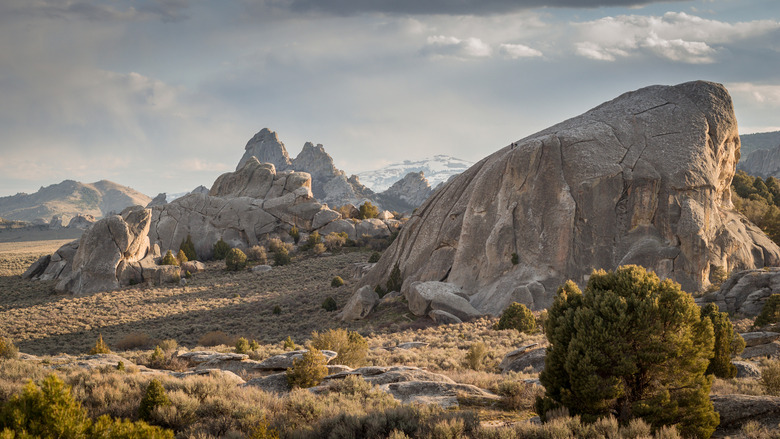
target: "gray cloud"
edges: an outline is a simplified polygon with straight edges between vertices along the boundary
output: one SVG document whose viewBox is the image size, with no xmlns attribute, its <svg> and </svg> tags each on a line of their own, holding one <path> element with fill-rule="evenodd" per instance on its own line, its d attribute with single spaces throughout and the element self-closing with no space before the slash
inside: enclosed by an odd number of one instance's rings
<svg viewBox="0 0 780 439">
<path fill-rule="evenodd" d="M 167 22 L 178 21 L 187 18 L 186 11 L 189 7 L 189 0 L 128 0 L 109 3 L 99 0 L 41 0 L 37 1 L 17 0 L 6 0 L 0 3 L 0 17 L 8 18 L 15 17 L 38 17 L 68 19 L 83 19 L 91 21 L 117 21 L 147 19 L 157 19 Z"/>
<path fill-rule="evenodd" d="M 394 1 L 378 0 L 259 0 L 266 6 L 286 8 L 299 12 L 319 12 L 340 15 L 349 15 L 374 12 L 395 14 L 430 15 L 434 14 L 449 15 L 487 15 L 507 13 L 528 9 L 543 7 L 566 8 L 594 8 L 608 6 L 637 6 L 658 3 L 680 2 L 686 0 L 428 0 L 424 1 L 416 0 L 398 0 Z"/>
</svg>

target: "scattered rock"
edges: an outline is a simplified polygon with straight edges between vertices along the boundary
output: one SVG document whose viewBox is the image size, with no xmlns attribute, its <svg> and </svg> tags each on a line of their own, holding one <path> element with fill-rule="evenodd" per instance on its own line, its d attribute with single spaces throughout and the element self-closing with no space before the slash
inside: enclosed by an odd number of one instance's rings
<svg viewBox="0 0 780 439">
<path fill-rule="evenodd" d="M 515 354 L 512 359 L 508 360 L 505 358 L 506 363 L 502 360 L 502 373 L 515 372 L 522 372 L 529 368 L 535 373 L 541 372 L 544 368 L 546 355 L 546 348 L 536 348 L 520 354 Z"/>
<path fill-rule="evenodd" d="M 182 379 L 193 376 L 207 376 L 214 378 L 228 381 L 236 385 L 243 385 L 246 383 L 244 379 L 229 370 L 215 369 L 203 369 L 197 370 L 181 372 L 172 372 L 171 376 Z"/>
<path fill-rule="evenodd" d="M 780 422 L 780 397 L 737 395 L 711 395 L 710 398 L 713 403 L 715 409 L 720 415 L 720 422 L 719 429 L 730 431 L 740 429 L 746 423 L 750 421 L 755 421 L 775 430 Z"/>
<path fill-rule="evenodd" d="M 715 303 L 721 311 L 749 316 L 757 316 L 763 308 L 764 303 L 772 293 L 780 290 L 780 268 L 766 268 L 758 270 L 745 270 L 734 273 L 722 284 L 720 289 L 697 300 L 698 304 Z"/>
<path fill-rule="evenodd" d="M 780 344 L 776 341 L 771 343 L 759 345 L 751 347 L 746 347 L 739 357 L 746 359 L 759 358 L 776 357 L 780 356 Z"/>
<path fill-rule="evenodd" d="M 480 399 L 482 404 L 489 403 L 495 403 L 500 401 L 500 397 L 477 387 L 472 385 L 453 383 L 426 381 L 411 381 L 407 382 L 395 382 L 378 386 L 380 389 L 390 394 L 396 399 L 403 404 L 410 404 L 414 403 L 427 404 L 436 404 L 446 409 L 459 407 L 458 396 L 467 397 L 470 399 Z"/>
<path fill-rule="evenodd" d="M 479 317 L 481 314 L 478 310 L 471 306 L 467 300 L 454 292 L 461 292 L 461 288 L 453 284 L 433 281 L 426 282 L 416 282 L 411 285 L 405 295 L 406 298 L 409 303 L 409 310 L 414 314 L 418 316 L 425 316 L 433 310 L 440 310 L 445 311 L 455 316 L 464 321 Z"/>
<path fill-rule="evenodd" d="M 539 343 L 531 343 L 533 344 L 526 345 L 512 351 L 506 354 L 499 365 L 499 369 L 503 370 L 510 364 L 519 358 L 523 356 L 531 350 L 539 346 Z"/>
<path fill-rule="evenodd" d="M 737 369 L 737 378 L 755 378 L 757 379 L 761 377 L 761 372 L 759 368 L 751 362 L 743 361 L 732 361 L 732 363 Z"/>
<path fill-rule="evenodd" d="M 158 206 L 167 204 L 167 197 L 166 193 L 159 193 L 156 197 L 151 200 L 146 206 L 148 208 L 155 206 Z"/>
<path fill-rule="evenodd" d="M 338 373 L 331 375 L 325 377 L 325 381 L 331 380 L 342 379 L 349 375 L 359 375 L 366 381 L 373 384 L 379 385 L 391 383 L 415 381 L 436 382 L 454 384 L 456 383 L 447 376 L 430 372 L 421 368 L 406 366 L 370 366 L 368 367 L 362 367 L 351 371 Z"/>
<path fill-rule="evenodd" d="M 180 267 L 182 272 L 186 272 L 188 271 L 192 274 L 205 271 L 206 266 L 203 262 L 197 261 L 188 261 L 183 263 L 182 263 Z"/>
<path fill-rule="evenodd" d="M 375 263 L 354 263 L 352 266 L 352 278 L 356 280 L 360 279 L 372 269 Z"/>
<path fill-rule="evenodd" d="M 776 340 L 780 339 L 780 333 L 774 332 L 751 332 L 747 333 L 741 333 L 740 335 L 744 340 L 747 347 L 752 347 L 765 344 L 771 343 Z"/>
<path fill-rule="evenodd" d="M 272 267 L 269 265 L 257 265 L 253 267 L 252 267 L 251 271 L 257 273 L 264 273 L 272 270 Z"/>
<path fill-rule="evenodd" d="M 463 323 L 463 321 L 454 315 L 448 312 L 441 310 L 431 310 L 428 315 L 432 320 L 438 324 L 456 324 Z"/>
<path fill-rule="evenodd" d="M 266 370 L 284 370 L 293 367 L 293 362 L 302 358 L 303 354 L 308 350 L 296 350 L 273 356 L 257 364 L 253 369 Z M 336 357 L 338 353 L 328 350 L 322 350 L 321 352 L 326 358 L 328 363 Z"/>
<path fill-rule="evenodd" d="M 246 354 L 230 353 L 222 353 L 214 351 L 191 351 L 189 352 L 185 352 L 178 354 L 178 358 L 185 360 L 191 365 L 196 365 L 212 361 L 239 361 L 248 359 L 250 357 Z"/>
<path fill-rule="evenodd" d="M 365 318 L 373 309 L 379 301 L 379 295 L 368 286 L 364 286 L 356 291 L 351 297 L 341 312 L 336 316 L 343 321 L 359 320 Z"/>
<path fill-rule="evenodd" d="M 429 343 L 423 342 L 405 342 L 403 343 L 397 344 L 396 349 L 413 349 L 426 347 L 430 344 Z"/>
<path fill-rule="evenodd" d="M 290 389 L 285 372 L 281 372 L 262 377 L 250 379 L 246 382 L 245 386 L 252 386 L 257 387 L 264 391 L 280 394 L 283 393 L 288 392 Z"/>
</svg>

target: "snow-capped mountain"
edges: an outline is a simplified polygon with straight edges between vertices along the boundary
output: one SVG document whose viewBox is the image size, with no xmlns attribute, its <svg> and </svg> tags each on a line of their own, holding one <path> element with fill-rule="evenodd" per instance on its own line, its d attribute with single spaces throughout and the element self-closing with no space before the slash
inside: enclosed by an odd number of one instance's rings
<svg viewBox="0 0 780 439">
<path fill-rule="evenodd" d="M 392 164 L 377 170 L 362 172 L 357 174 L 361 183 L 378 193 L 384 191 L 411 172 L 423 172 L 431 187 L 434 188 L 443 182 L 446 182 L 451 176 L 459 174 L 469 168 L 473 163 L 445 155 L 438 155 L 431 157 L 416 161 L 406 160 L 402 162 Z"/>
</svg>

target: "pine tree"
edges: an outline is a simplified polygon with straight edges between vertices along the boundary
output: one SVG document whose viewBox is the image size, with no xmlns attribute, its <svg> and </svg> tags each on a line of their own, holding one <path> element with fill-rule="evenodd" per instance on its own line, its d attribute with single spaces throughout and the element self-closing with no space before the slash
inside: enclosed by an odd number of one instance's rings
<svg viewBox="0 0 780 439">
<path fill-rule="evenodd" d="M 675 425 L 684 436 L 709 437 L 718 425 L 719 417 L 709 399 L 712 377 L 704 374 L 713 355 L 714 338 L 711 319 L 700 317 L 700 311 L 690 295 L 680 290 L 680 285 L 670 280 L 661 282 L 655 274 L 637 266 L 623 266 L 613 272 L 593 271 L 583 294 L 571 280 L 560 287 L 549 313 L 545 328 L 549 343 L 545 368 L 539 377 L 546 390 L 545 397 L 537 399 L 537 410 L 542 417 L 552 408 L 564 406 L 574 415 L 580 415 L 584 421 L 591 422 L 613 413 L 625 425 L 633 418 L 642 418 L 656 428 L 666 425 Z"/>
<path fill-rule="evenodd" d="M 197 256 L 194 244 L 191 235 L 188 234 L 185 240 L 180 244 L 180 250 L 183 251 L 187 258 L 187 260 L 197 260 Z"/>
<path fill-rule="evenodd" d="M 745 342 L 739 334 L 735 332 L 733 326 L 726 313 L 720 312 L 716 304 L 709 304 L 702 309 L 702 318 L 708 318 L 712 323 L 715 337 L 713 357 L 710 360 L 706 373 L 713 374 L 717 377 L 727 379 L 736 377 L 737 369 L 731 362 L 731 357 L 737 355 L 743 351 L 745 347 Z"/>
</svg>

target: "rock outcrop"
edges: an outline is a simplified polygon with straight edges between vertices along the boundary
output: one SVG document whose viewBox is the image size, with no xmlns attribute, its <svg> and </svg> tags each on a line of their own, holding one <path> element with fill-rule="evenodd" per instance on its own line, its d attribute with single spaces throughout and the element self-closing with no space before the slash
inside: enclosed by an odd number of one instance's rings
<svg viewBox="0 0 780 439">
<path fill-rule="evenodd" d="M 221 238 L 233 247 L 246 248 L 256 245 L 267 236 L 286 235 L 293 225 L 304 231 L 311 231 L 316 218 L 328 218 L 334 221 L 341 216 L 314 199 L 311 192 L 311 179 L 307 173 L 291 171 L 278 172 L 272 164 L 259 162 L 253 156 L 238 171 L 224 174 L 217 179 L 208 194 L 191 194 L 177 199 L 166 205 L 154 207 L 149 235 L 151 242 L 159 245 L 162 250 L 178 249 L 180 244 L 189 234 L 192 238 L 199 258 L 211 258 L 214 243 Z M 319 228 L 325 227 L 330 223 L 320 219 Z"/>
<path fill-rule="evenodd" d="M 766 178 L 771 176 L 776 177 L 780 177 L 780 143 L 772 149 L 759 149 L 750 153 L 738 164 L 737 168 L 744 171 L 750 175 Z"/>
<path fill-rule="evenodd" d="M 765 302 L 771 295 L 780 292 L 780 269 L 775 268 L 756 270 L 747 270 L 734 273 L 722 284 L 719 290 L 697 299 L 697 303 L 701 305 L 709 303 L 715 303 L 721 311 L 749 316 L 757 316 L 763 308 Z"/>
<path fill-rule="evenodd" d="M 415 208 L 419 206 L 432 194 L 433 190 L 430 185 L 423 172 L 421 171 L 409 173 L 385 191 L 377 195 L 378 202 L 386 209 L 402 212 L 410 212 Z"/>
<path fill-rule="evenodd" d="M 538 309 L 549 307 L 559 285 L 569 278 L 583 285 L 593 269 L 613 269 L 624 264 L 638 264 L 653 270 L 662 278 L 674 279 L 687 291 L 703 290 L 710 284 L 709 273 L 717 266 L 727 271 L 774 266 L 780 264 L 780 248 L 732 207 L 730 185 L 739 155 L 739 138 L 731 98 L 722 85 L 700 81 L 671 86 L 654 86 L 627 93 L 588 112 L 506 146 L 454 178 L 431 196 L 415 213 L 383 257 L 358 286 L 383 284 L 396 264 L 401 268 L 405 290 L 416 281 L 447 281 L 470 293 L 470 303 L 480 311 L 496 315 L 513 301 Z"/>
<path fill-rule="evenodd" d="M 167 197 L 166 193 L 160 193 L 152 199 L 146 206 L 147 208 L 157 206 L 163 205 L 167 204 Z"/>
<path fill-rule="evenodd" d="M 35 263 L 22 276 L 29 279 L 48 280 L 58 280 L 55 289 L 59 292 L 78 294 L 88 294 L 101 291 L 110 291 L 133 282 L 145 282 L 160 283 L 177 280 L 179 276 L 179 267 L 171 266 L 158 266 L 155 261 L 159 254 L 159 249 L 151 246 L 147 236 L 152 218 L 151 210 L 138 207 L 125 209 L 120 215 L 112 215 L 97 222 L 84 233 L 80 239 L 64 245 L 52 255 L 44 256 Z"/>
</svg>

